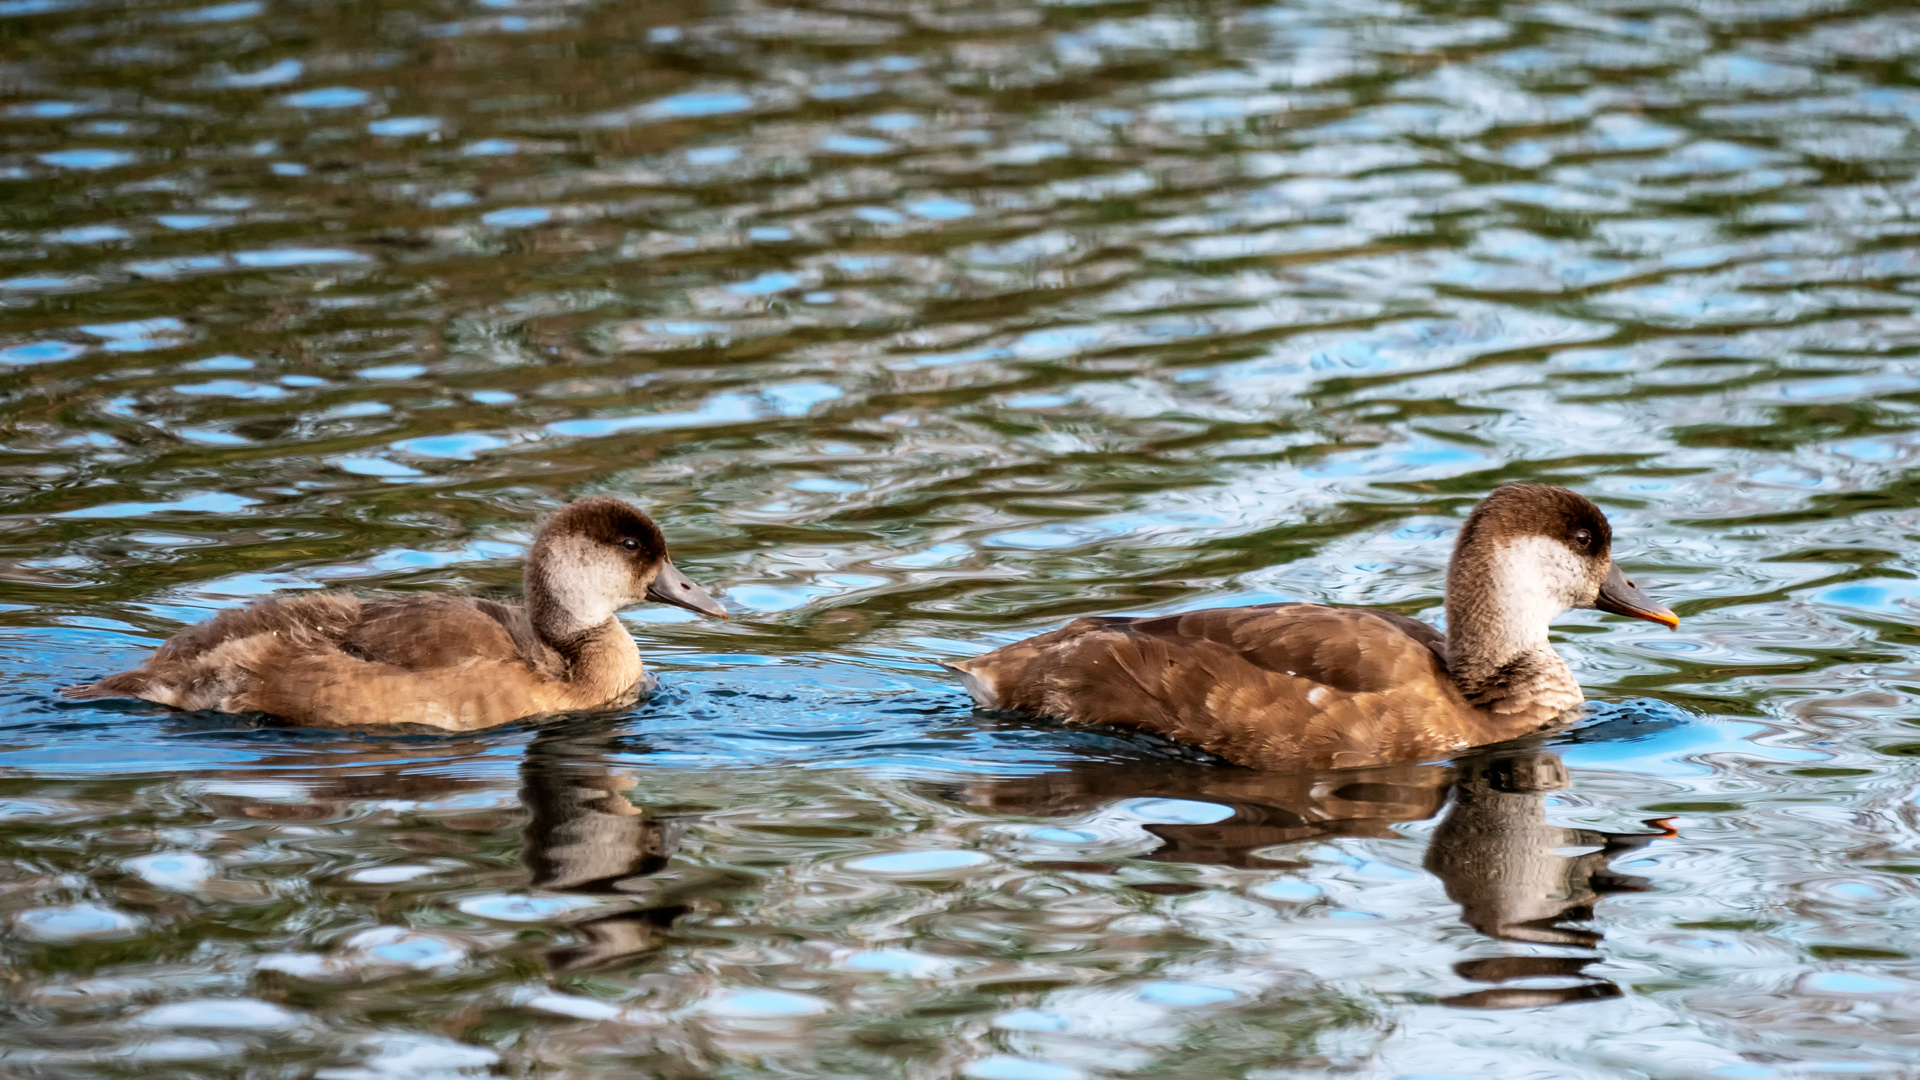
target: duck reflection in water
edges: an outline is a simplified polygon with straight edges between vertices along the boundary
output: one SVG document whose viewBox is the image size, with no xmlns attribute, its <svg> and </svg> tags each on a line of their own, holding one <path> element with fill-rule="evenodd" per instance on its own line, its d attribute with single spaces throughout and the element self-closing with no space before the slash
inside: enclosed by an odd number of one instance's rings
<svg viewBox="0 0 1920 1080">
<path fill-rule="evenodd" d="M 1078 764 L 1067 771 L 971 783 L 960 797 L 969 805 L 1000 814 L 1048 817 L 1084 815 L 1120 799 L 1167 798 L 1208 802 L 1232 809 L 1232 817 L 1206 824 L 1156 823 L 1145 826 L 1163 845 L 1144 858 L 1155 861 L 1251 868 L 1288 866 L 1284 853 L 1262 850 L 1337 837 L 1394 838 L 1393 824 L 1444 815 L 1433 832 L 1424 863 L 1474 930 L 1504 941 L 1595 950 L 1603 935 L 1584 926 L 1601 895 L 1647 889 L 1644 880 L 1611 871 L 1610 861 L 1672 832 L 1621 834 L 1556 826 L 1546 819 L 1546 794 L 1569 786 L 1564 763 L 1550 750 L 1524 749 L 1483 753 L 1445 765 L 1418 765 L 1286 774 L 1182 764 Z M 1462 961 L 1454 971 L 1469 981 L 1497 984 L 1553 978 L 1562 986 L 1497 986 L 1441 999 L 1443 1004 L 1474 1008 L 1521 1008 L 1620 996 L 1619 987 L 1584 973 L 1600 956 L 1514 956 Z M 1118 870 L 1114 864 L 1059 862 L 1045 865 L 1079 871 Z M 1186 892 L 1190 887 L 1148 884 L 1145 892 Z"/>
<path fill-rule="evenodd" d="M 534 888 L 587 895 L 630 896 L 646 877 L 665 869 L 679 844 L 683 822 L 649 814 L 623 793 L 637 784 L 629 770 L 608 764 L 615 737 L 604 725 L 595 724 L 589 729 L 543 731 L 528 749 L 521 766 L 521 798 L 529 814 L 522 857 Z M 682 905 L 666 905 L 583 920 L 569 927 L 580 937 L 577 944 L 555 948 L 547 954 L 548 965 L 556 974 L 584 970 L 647 952 L 657 945 L 662 931 L 688 909 Z"/>
</svg>

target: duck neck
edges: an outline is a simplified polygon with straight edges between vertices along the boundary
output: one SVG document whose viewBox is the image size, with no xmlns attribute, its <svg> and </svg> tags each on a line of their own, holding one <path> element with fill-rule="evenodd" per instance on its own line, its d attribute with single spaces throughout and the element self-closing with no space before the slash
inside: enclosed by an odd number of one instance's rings
<svg viewBox="0 0 1920 1080">
<path fill-rule="evenodd" d="M 636 642 L 617 618 L 609 617 L 605 622 L 566 640 L 549 642 L 566 661 L 566 678 L 579 696 L 596 704 L 621 698 L 640 681 L 644 670 Z"/>
<path fill-rule="evenodd" d="M 1538 592 L 1494 565 L 1456 556 L 1449 574 L 1446 606 L 1448 667 L 1452 680 L 1471 704 L 1496 715 L 1511 716 L 1521 724 L 1544 724 L 1582 702 L 1583 695 L 1569 668 L 1549 643 L 1549 622 L 1561 608 L 1547 600 L 1529 600 Z"/>
<path fill-rule="evenodd" d="M 636 643 L 616 616 L 617 605 L 579 585 L 580 574 L 570 573 L 565 551 L 558 551 L 545 539 L 538 541 L 527 562 L 524 583 L 528 617 L 537 636 L 560 655 L 566 666 L 566 678 L 584 696 L 601 695 L 594 700 L 607 701 L 627 692 L 640 678 L 643 670 Z"/>
</svg>

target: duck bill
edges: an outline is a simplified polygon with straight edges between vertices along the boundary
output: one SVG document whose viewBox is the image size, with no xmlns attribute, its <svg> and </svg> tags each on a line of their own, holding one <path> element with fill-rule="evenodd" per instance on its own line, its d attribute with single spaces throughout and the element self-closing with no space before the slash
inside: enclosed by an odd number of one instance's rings
<svg viewBox="0 0 1920 1080">
<path fill-rule="evenodd" d="M 701 587 L 690 580 L 668 560 L 663 564 L 646 593 L 646 599 L 687 609 L 697 613 L 727 619 L 728 615 L 724 608 Z"/>
<path fill-rule="evenodd" d="M 1602 611 L 1661 624 L 1672 630 L 1677 630 L 1679 619 L 1674 612 L 1655 601 L 1627 579 L 1616 564 L 1612 566 L 1599 591 L 1594 607 Z"/>
</svg>

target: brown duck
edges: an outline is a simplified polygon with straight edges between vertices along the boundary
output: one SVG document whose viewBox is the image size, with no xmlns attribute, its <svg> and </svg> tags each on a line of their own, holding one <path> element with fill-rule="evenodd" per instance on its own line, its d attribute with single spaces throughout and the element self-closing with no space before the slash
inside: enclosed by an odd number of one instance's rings
<svg viewBox="0 0 1920 1080">
<path fill-rule="evenodd" d="M 1518 483 L 1496 490 L 1474 508 L 1456 540 L 1446 586 L 1447 633 L 1417 620 L 1381 611 L 1287 602 L 1145 618 L 1081 618 L 1060 629 L 946 667 L 956 670 L 979 707 L 1148 730 L 1204 749 L 1235 763 L 1262 769 L 1341 768 L 1430 759 L 1547 728 L 1583 702 L 1582 689 L 1548 641 L 1550 620 L 1568 608 L 1596 608 L 1677 628 L 1678 616 L 1640 591 L 1611 561 L 1609 523 L 1596 505 L 1571 490 Z"/>
<path fill-rule="evenodd" d="M 531 716 L 630 705 L 650 688 L 636 644 L 615 614 L 620 608 L 649 599 L 724 618 L 725 609 L 672 565 L 660 529 L 643 513 L 620 500 L 593 496 L 562 507 L 541 529 L 525 561 L 525 607 L 452 594 L 421 594 L 371 601 L 341 591 L 278 597 L 226 612 L 180 632 L 155 651 L 140 668 L 61 691 L 68 698 L 138 698 L 187 710 L 266 713 L 302 725 L 370 727 L 405 724 L 468 731 Z"/>
</svg>

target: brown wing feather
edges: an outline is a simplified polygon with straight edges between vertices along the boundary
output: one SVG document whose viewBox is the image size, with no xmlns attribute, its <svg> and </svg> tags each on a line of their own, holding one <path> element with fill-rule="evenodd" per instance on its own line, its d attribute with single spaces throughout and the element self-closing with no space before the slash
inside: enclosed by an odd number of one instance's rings
<svg viewBox="0 0 1920 1080">
<path fill-rule="evenodd" d="M 287 650 L 265 652 L 244 662 L 254 675 L 244 690 L 220 706 L 225 711 L 261 711 L 296 723 L 316 726 L 373 727 L 420 725 L 452 730 L 477 730 L 525 717 L 582 707 L 565 684 L 537 676 L 525 662 L 487 657 L 467 659 L 453 665 L 414 670 L 358 658 L 341 651 L 306 653 Z"/>
<path fill-rule="evenodd" d="M 451 608 L 466 630 L 478 635 L 498 632 L 508 640 L 492 640 L 496 655 L 464 654 L 445 665 L 414 669 L 381 660 L 365 659 L 342 650 L 269 650 L 235 661 L 255 674 L 246 691 L 222 707 L 230 711 L 259 710 L 303 724 L 360 727 L 408 724 L 469 731 L 527 717 L 573 710 L 616 707 L 632 703 L 651 689 L 653 681 L 645 672 L 632 637 L 615 623 L 576 645 L 575 663 L 598 674 L 591 678 L 555 678 L 544 674 L 511 646 L 510 626 L 492 632 L 472 621 L 511 615 L 514 609 L 481 603 L 465 614 Z M 434 659 L 430 649 L 408 652 L 408 659 Z"/>
<path fill-rule="evenodd" d="M 156 649 L 139 668 L 111 675 L 92 684 L 65 688 L 62 695 L 79 699 L 135 697 L 190 710 L 216 708 L 244 686 L 248 676 L 231 658 L 252 654 L 271 643 L 307 650 L 334 649 L 353 631 L 364 604 L 348 593 L 322 592 L 270 598 L 242 608 L 226 610 L 209 620 L 184 628 Z"/>
<path fill-rule="evenodd" d="M 62 692 L 73 698 L 137 697 L 189 710 L 262 711 L 300 723 L 351 726 L 409 723 L 459 729 L 484 727 L 535 714 L 582 707 L 562 678 L 565 662 L 536 636 L 523 610 L 493 601 L 437 594 L 422 594 L 369 603 L 346 593 L 329 592 L 271 598 L 183 629 L 156 650 L 142 667 Z"/>
<path fill-rule="evenodd" d="M 368 604 L 342 645 L 344 651 L 354 657 L 411 671 L 423 671 L 453 666 L 473 660 L 528 663 L 546 672 L 561 667 L 559 656 L 537 639 L 521 610 L 500 603 L 455 595 L 425 593 Z"/>
<path fill-rule="evenodd" d="M 1201 747 L 1237 763 L 1267 769 L 1359 766 L 1427 758 L 1515 734 L 1491 732 L 1488 718 L 1463 699 L 1446 674 L 1442 635 L 1414 619 L 1363 610 L 1291 604 L 1213 609 L 1146 619 L 1081 619 L 1064 628 L 955 665 L 997 707 L 1076 721 L 1143 728 Z"/>
<path fill-rule="evenodd" d="M 290 635 L 315 642 L 338 643 L 348 635 L 361 616 L 365 605 L 359 598 L 344 592 L 319 592 L 272 597 L 244 607 L 222 611 L 212 619 L 186 627 L 164 642 L 151 657 L 148 664 L 194 661 L 235 640 L 266 634 Z"/>
</svg>

